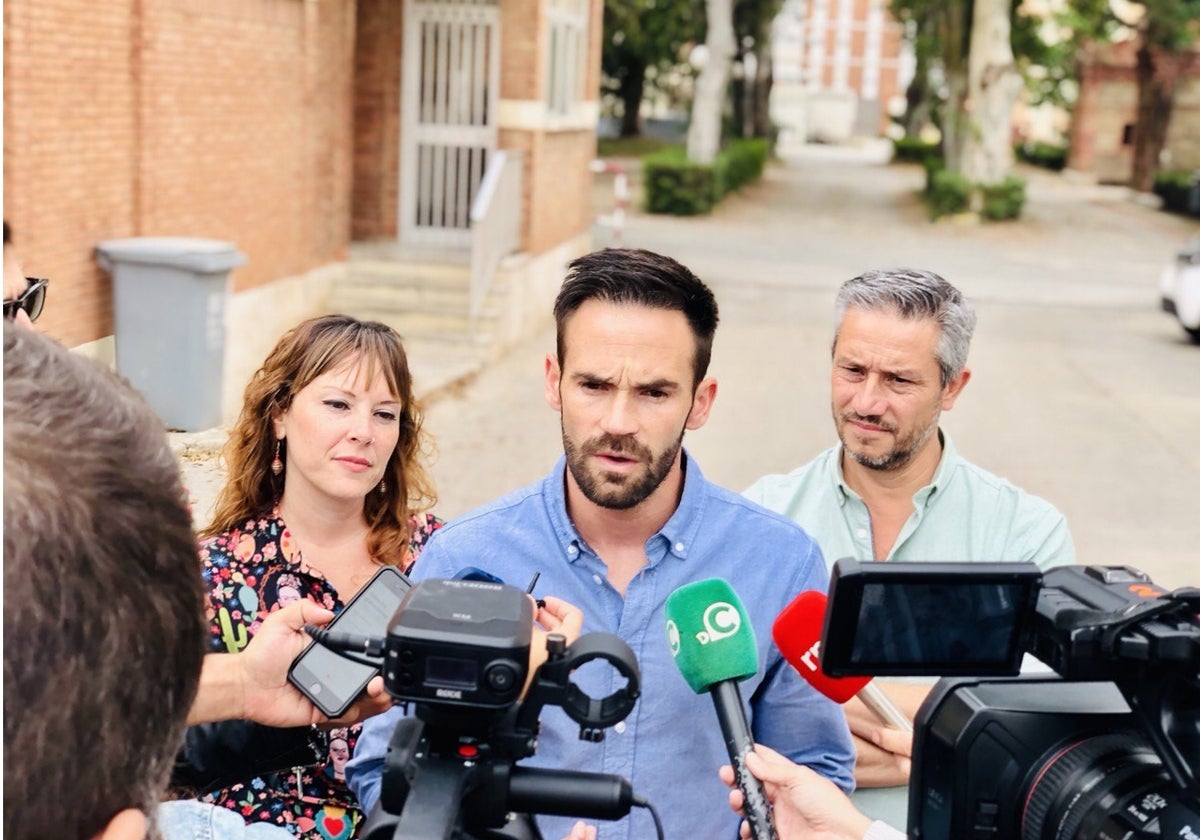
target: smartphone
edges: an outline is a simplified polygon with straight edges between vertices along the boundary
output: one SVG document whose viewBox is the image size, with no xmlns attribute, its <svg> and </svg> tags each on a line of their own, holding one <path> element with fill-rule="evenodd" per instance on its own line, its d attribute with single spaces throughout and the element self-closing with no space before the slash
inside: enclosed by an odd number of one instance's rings
<svg viewBox="0 0 1200 840">
<path fill-rule="evenodd" d="M 343 715 L 364 690 L 367 684 L 381 669 L 354 662 L 323 646 L 313 642 L 293 661 L 288 674 L 290 682 L 328 717 L 335 718 Z M 340 632 L 368 636 L 384 636 L 391 619 L 413 583 L 395 567 L 385 566 L 379 569 L 326 627 Z"/>
</svg>

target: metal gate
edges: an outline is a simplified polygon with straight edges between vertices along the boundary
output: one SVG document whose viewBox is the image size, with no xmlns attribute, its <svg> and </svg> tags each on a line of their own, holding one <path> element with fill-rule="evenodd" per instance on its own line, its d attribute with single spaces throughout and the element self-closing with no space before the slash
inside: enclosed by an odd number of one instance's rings
<svg viewBox="0 0 1200 840">
<path fill-rule="evenodd" d="M 401 89 L 401 149 L 399 199 L 400 240 L 406 245 L 466 248 L 470 245 L 469 218 L 470 206 L 497 141 L 496 112 L 499 84 L 499 9 L 494 3 L 469 0 L 406 0 Z"/>
</svg>

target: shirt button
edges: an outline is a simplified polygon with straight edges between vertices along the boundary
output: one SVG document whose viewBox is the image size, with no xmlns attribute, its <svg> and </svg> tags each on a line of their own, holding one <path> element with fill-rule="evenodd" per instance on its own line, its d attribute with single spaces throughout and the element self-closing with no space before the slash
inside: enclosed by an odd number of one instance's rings
<svg viewBox="0 0 1200 840">
<path fill-rule="evenodd" d="M 861 539 L 865 539 L 867 536 L 867 530 L 860 528 L 855 532 L 857 538 Z"/>
<path fill-rule="evenodd" d="M 603 578 L 597 574 L 594 574 L 593 577 L 594 582 L 598 585 L 603 585 Z"/>
<path fill-rule="evenodd" d="M 578 548 L 573 544 L 567 548 L 567 554 L 572 557 L 578 553 Z"/>
<path fill-rule="evenodd" d="M 685 547 L 683 542 L 676 542 L 674 546 L 674 551 L 682 553 Z"/>
<path fill-rule="evenodd" d="M 626 725 L 624 721 L 619 721 L 613 727 L 615 731 L 619 734 L 623 734 L 626 729 Z"/>
</svg>

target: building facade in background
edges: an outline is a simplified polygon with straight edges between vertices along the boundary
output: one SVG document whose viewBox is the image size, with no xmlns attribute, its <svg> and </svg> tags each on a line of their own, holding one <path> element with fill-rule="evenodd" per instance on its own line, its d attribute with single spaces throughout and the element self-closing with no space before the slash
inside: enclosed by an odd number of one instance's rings
<svg viewBox="0 0 1200 840">
<path fill-rule="evenodd" d="M 903 28 L 889 13 L 887 0 L 785 0 L 773 30 L 774 87 L 772 93 L 774 119 L 802 141 L 841 142 L 852 136 L 876 136 L 887 131 L 890 109 L 903 106 L 902 99 L 913 72 L 913 62 L 903 45 Z"/>
<path fill-rule="evenodd" d="M 1085 172 L 1106 183 L 1127 183 L 1133 175 L 1133 130 L 1137 119 L 1136 38 L 1113 44 L 1098 44 L 1088 47 L 1079 58 L 1079 94 L 1072 116 L 1069 134 L 1068 166 L 1073 170 Z M 1171 119 L 1160 165 L 1163 170 L 1200 170 L 1200 47 L 1180 58 Z"/>
<path fill-rule="evenodd" d="M 112 359 L 112 281 L 97 265 L 93 249 L 102 240 L 140 236 L 198 236 L 231 241 L 249 260 L 233 272 L 229 308 L 226 405 L 235 404 L 245 379 L 282 331 L 310 314 L 339 309 L 331 297 L 359 243 L 384 243 L 397 260 L 418 252 L 428 261 L 471 262 L 470 211 L 497 150 L 517 151 L 523 175 L 516 205 L 518 249 L 524 256 L 515 283 L 528 280 L 543 314 L 566 261 L 591 247 L 591 171 L 597 119 L 602 0 L 111 0 L 7 0 L 4 4 L 4 210 L 29 273 L 52 278 L 52 303 L 39 323 L 64 343 Z"/>
</svg>

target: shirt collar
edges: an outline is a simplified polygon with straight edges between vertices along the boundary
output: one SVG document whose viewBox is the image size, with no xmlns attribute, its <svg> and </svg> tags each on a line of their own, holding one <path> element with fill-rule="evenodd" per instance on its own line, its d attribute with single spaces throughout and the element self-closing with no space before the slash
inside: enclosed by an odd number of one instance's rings
<svg viewBox="0 0 1200 840">
<path fill-rule="evenodd" d="M 681 454 L 681 463 L 684 473 L 683 489 L 679 504 L 670 518 L 651 540 L 660 539 L 666 541 L 668 553 L 685 560 L 703 521 L 703 515 L 708 495 L 707 485 L 697 464 L 684 449 Z M 572 563 L 579 559 L 586 544 L 569 517 L 566 506 L 566 459 L 563 455 L 543 482 L 543 491 L 549 517 L 563 554 Z"/>
</svg>

